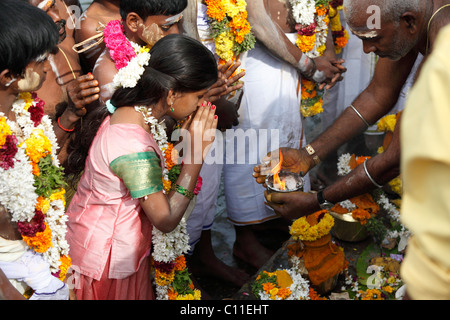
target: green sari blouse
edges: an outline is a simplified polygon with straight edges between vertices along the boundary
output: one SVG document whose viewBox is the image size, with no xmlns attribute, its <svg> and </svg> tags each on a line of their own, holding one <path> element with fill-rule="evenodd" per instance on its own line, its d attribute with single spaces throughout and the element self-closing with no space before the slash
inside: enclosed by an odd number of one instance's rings
<svg viewBox="0 0 450 320">
<path fill-rule="evenodd" d="M 110 167 L 115 174 L 121 179 L 122 179 L 125 185 L 128 189 L 132 198 L 137 199 L 163 190 L 162 173 L 160 164 L 160 160 L 156 153 L 151 151 L 143 152 L 134 153 L 118 157 L 110 163 Z"/>
</svg>

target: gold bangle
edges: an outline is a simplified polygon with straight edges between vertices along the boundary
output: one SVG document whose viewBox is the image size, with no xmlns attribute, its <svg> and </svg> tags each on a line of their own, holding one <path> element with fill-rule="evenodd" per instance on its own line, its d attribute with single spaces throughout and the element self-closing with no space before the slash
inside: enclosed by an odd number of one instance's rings
<svg viewBox="0 0 450 320">
<path fill-rule="evenodd" d="M 181 186 L 177 184 L 173 183 L 171 187 L 171 191 L 172 190 L 179 193 L 183 195 L 189 199 L 192 200 L 194 197 L 194 193 Z"/>
<path fill-rule="evenodd" d="M 315 151 L 313 147 L 309 144 L 305 146 L 305 149 L 310 156 L 312 156 L 313 160 L 315 164 L 316 165 L 317 165 L 321 162 L 320 158 L 316 155 L 315 156 Z"/>
</svg>

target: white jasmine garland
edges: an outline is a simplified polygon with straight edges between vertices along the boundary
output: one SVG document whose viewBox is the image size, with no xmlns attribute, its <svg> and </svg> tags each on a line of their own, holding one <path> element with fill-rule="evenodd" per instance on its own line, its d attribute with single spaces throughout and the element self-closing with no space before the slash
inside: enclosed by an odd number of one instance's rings
<svg viewBox="0 0 450 320">
<path fill-rule="evenodd" d="M 43 254 L 45 259 L 50 262 L 52 272 L 56 272 L 59 268 L 61 255 L 69 256 L 69 245 L 65 238 L 66 233 L 67 231 L 66 224 L 68 220 L 68 216 L 64 213 L 66 209 L 62 200 L 56 200 L 50 202 L 50 206 L 47 212 L 45 217 L 45 221 L 48 225 L 52 232 L 52 240 L 53 246 Z"/>
<path fill-rule="evenodd" d="M 37 201 L 34 184 L 34 177 L 32 173 L 32 167 L 23 148 L 19 148 L 14 158 L 14 168 L 9 168 L 7 171 L 0 167 L 0 204 L 4 206 L 11 215 L 11 220 L 14 222 L 25 221 L 29 222 L 35 216 L 35 208 Z M 0 112 L 0 117 L 4 116 Z"/>
<path fill-rule="evenodd" d="M 164 121 L 159 122 L 156 118 L 152 116 L 151 108 L 144 106 L 135 106 L 135 110 L 143 115 L 145 121 L 150 127 L 151 133 L 155 141 L 158 145 L 163 155 L 165 150 L 168 146 L 168 140 L 166 132 L 166 126 Z M 168 171 L 166 167 L 163 167 L 163 179 L 168 180 Z"/>
<path fill-rule="evenodd" d="M 164 233 L 160 231 L 156 228 L 153 228 L 153 241 L 154 249 L 153 256 L 156 261 L 163 262 L 167 263 L 173 261 L 178 257 L 186 253 L 190 248 L 188 242 L 189 238 L 186 229 L 186 222 L 183 217 L 180 222 L 176 228 L 172 231 L 168 233 Z"/>
<path fill-rule="evenodd" d="M 290 0 L 292 7 L 292 11 L 295 22 L 302 25 L 307 26 L 315 22 L 315 17 L 316 11 L 315 4 L 315 0 Z"/>
<path fill-rule="evenodd" d="M 301 276 L 301 274 L 292 269 L 287 269 L 286 271 L 288 272 L 293 282 L 290 287 L 291 295 L 285 300 L 309 300 L 309 288 L 310 290 L 309 282 Z"/>
<path fill-rule="evenodd" d="M 378 198 L 378 200 L 377 201 L 379 205 L 384 208 L 392 220 L 397 221 L 395 222 L 400 222 L 400 215 L 399 211 L 393 203 L 392 204 L 383 192 Z"/>
</svg>

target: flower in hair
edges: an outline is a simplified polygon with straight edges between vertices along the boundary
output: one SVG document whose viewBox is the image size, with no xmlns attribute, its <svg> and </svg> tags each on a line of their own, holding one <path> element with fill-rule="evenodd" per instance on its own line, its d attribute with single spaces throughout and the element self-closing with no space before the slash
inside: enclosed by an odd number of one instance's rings
<svg viewBox="0 0 450 320">
<path fill-rule="evenodd" d="M 104 39 L 105 45 L 108 49 L 111 57 L 114 61 L 117 69 L 121 69 L 127 65 L 130 60 L 136 56 L 136 54 L 131 44 L 126 37 L 124 33 L 124 29 L 121 21 L 117 20 L 111 20 L 106 26 L 104 30 Z"/>
<path fill-rule="evenodd" d="M 113 82 L 115 87 L 134 88 L 145 70 L 144 68 L 148 63 L 150 59 L 150 48 L 146 46 L 143 47 L 129 40 L 125 35 L 123 26 L 121 20 L 112 20 L 106 25 L 104 32 L 104 42 L 109 51 L 111 57 L 115 63 L 116 68 L 120 71 L 115 75 Z"/>
</svg>

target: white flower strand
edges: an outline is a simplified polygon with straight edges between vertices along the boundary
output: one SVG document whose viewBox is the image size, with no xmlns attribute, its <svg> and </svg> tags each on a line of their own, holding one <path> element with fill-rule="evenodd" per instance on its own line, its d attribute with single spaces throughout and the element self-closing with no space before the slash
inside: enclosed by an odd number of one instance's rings
<svg viewBox="0 0 450 320">
<path fill-rule="evenodd" d="M 315 22 L 315 17 L 316 11 L 315 4 L 315 0 L 291 0 L 292 9 L 293 17 L 296 23 L 306 26 L 310 25 Z"/>
</svg>

